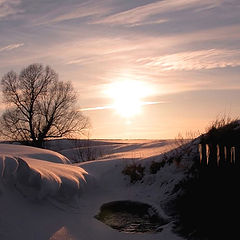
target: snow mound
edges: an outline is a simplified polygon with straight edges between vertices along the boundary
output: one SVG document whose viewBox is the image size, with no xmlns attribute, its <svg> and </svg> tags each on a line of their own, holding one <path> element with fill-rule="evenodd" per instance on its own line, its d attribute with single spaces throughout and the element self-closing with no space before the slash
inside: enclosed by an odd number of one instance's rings
<svg viewBox="0 0 240 240">
<path fill-rule="evenodd" d="M 52 198 L 63 201 L 67 201 L 80 194 L 84 188 L 89 177 L 87 172 L 81 168 L 70 164 L 64 164 L 66 159 L 59 154 L 46 150 L 23 146 L 0 144 L 0 182 L 16 187 L 18 191 L 26 197 L 39 200 L 47 198 Z M 56 163 L 56 161 L 62 161 L 61 163 Z"/>
<path fill-rule="evenodd" d="M 20 145 L 8 144 L 0 144 L 0 153 L 6 155 L 11 155 L 26 158 L 24 157 L 29 158 L 37 159 L 45 161 L 53 162 L 58 163 L 70 164 L 71 162 L 68 158 L 56 152 L 49 150 L 32 147 Z"/>
</svg>

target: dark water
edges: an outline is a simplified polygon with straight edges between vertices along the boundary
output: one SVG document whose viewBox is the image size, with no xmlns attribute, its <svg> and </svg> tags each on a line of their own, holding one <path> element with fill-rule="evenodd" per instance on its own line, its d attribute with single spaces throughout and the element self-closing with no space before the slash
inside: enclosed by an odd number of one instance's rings
<svg viewBox="0 0 240 240">
<path fill-rule="evenodd" d="M 162 231 L 161 226 L 167 223 L 166 219 L 161 218 L 153 207 L 147 204 L 139 202 L 127 201 L 113 201 L 115 202 L 110 202 L 102 205 L 99 213 L 95 216 L 98 220 L 115 229 L 119 231 L 130 233 L 158 232 Z"/>
</svg>

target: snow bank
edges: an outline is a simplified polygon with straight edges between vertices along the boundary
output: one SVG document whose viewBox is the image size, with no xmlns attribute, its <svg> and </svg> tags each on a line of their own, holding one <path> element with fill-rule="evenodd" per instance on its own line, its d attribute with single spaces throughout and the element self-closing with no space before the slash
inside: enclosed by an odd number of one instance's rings
<svg viewBox="0 0 240 240">
<path fill-rule="evenodd" d="M 2 182 L 16 187 L 18 191 L 22 193 L 23 195 L 32 199 L 37 199 L 39 200 L 50 197 L 58 200 L 65 201 L 69 200 L 81 193 L 86 183 L 88 175 L 86 171 L 79 167 L 68 164 L 65 164 L 71 162 L 60 154 L 47 150 L 30 147 L 16 145 L 0 144 L 0 168 L 1 180 Z"/>
<path fill-rule="evenodd" d="M 70 164 L 71 163 L 69 159 L 66 157 L 56 152 L 49 150 L 38 148 L 20 145 L 8 144 L 0 144 L 0 153 L 4 155 L 9 155 L 21 157 L 26 158 L 24 157 L 30 158 L 37 159 L 45 161 L 53 162 L 58 163 Z"/>
</svg>

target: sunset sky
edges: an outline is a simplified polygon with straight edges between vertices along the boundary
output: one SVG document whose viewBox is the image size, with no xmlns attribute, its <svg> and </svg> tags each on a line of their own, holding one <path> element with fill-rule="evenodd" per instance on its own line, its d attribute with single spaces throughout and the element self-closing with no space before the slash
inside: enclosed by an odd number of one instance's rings
<svg viewBox="0 0 240 240">
<path fill-rule="evenodd" d="M 204 130 L 207 125 L 219 115 L 230 115 L 235 117 L 240 115 L 240 0 L 164 0 L 160 1 L 140 0 L 0 0 L 0 77 L 10 70 L 20 71 L 24 67 L 32 63 L 40 63 L 51 66 L 59 75 L 60 80 L 70 80 L 79 94 L 79 105 L 85 115 L 89 116 L 92 125 L 91 138 L 174 138 L 180 133 L 184 134 L 189 131 Z"/>
</svg>

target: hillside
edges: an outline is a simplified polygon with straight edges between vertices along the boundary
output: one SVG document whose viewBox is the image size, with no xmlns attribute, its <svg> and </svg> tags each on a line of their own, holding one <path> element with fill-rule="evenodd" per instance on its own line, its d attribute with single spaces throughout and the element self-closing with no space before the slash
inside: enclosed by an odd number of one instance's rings
<svg viewBox="0 0 240 240">
<path fill-rule="evenodd" d="M 170 217 L 166 215 L 161 206 L 169 197 L 171 190 L 181 177 L 183 173 L 183 168 L 175 164 L 171 164 L 158 174 L 152 175 L 147 168 L 150 163 L 158 158 L 161 159 L 161 156 L 150 156 L 152 160 L 139 160 L 131 158 L 116 158 L 108 156 L 107 158 L 96 161 L 85 162 L 77 164 L 71 164 L 66 158 L 59 154 L 51 151 L 16 145 L 0 144 L 1 160 L 1 176 L 0 187 L 1 191 L 0 200 L 1 211 L 0 224 L 0 233 L 1 239 L 22 239 L 26 240 L 34 239 L 38 240 L 49 239 L 86 239 L 84 240 L 95 239 L 97 235 L 99 239 L 141 239 L 145 240 L 150 239 L 182 239 L 172 232 L 172 221 Z M 99 212 L 101 205 L 111 201 L 128 200 L 142 202 L 151 205 L 166 222 L 158 232 L 151 233 L 131 234 L 120 232 L 111 228 L 94 218 Z M 128 176 L 121 172 L 130 164 L 136 163 L 139 161 L 147 165 L 144 180 L 131 184 Z M 124 154 L 128 155 L 130 151 L 130 146 L 122 148 L 118 146 L 119 153 L 116 148 L 114 154 Z M 141 150 L 145 149 L 147 157 L 148 146 L 156 146 L 154 142 L 146 142 L 139 145 Z M 164 141 L 165 148 L 168 149 L 169 145 Z M 162 148 L 162 145 L 158 143 L 158 147 Z M 136 144 L 135 151 L 137 152 Z"/>
</svg>

